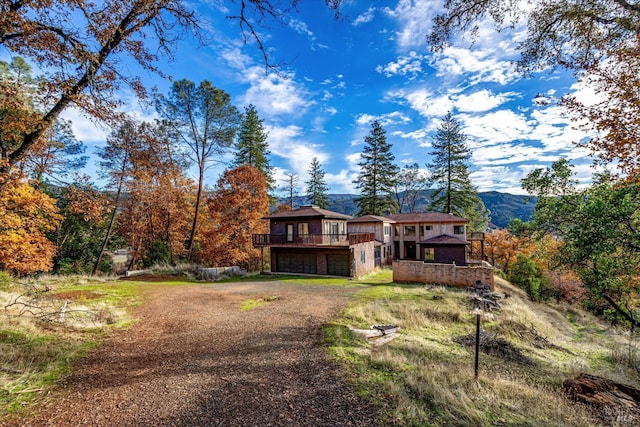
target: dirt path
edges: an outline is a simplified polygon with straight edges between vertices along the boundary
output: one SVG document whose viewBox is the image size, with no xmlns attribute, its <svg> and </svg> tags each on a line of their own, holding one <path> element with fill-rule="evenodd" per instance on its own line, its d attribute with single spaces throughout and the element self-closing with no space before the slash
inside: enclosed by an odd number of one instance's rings
<svg viewBox="0 0 640 427">
<path fill-rule="evenodd" d="M 13 425 L 38 426 L 162 426 L 373 426 L 379 424 L 377 409 L 362 401 L 340 377 L 335 364 L 327 360 L 321 344 L 320 326 L 345 306 L 354 291 L 339 287 L 293 286 L 280 283 L 259 282 L 167 288 L 154 290 L 150 299 L 138 312 L 140 322 L 128 330 L 117 334 L 86 359 L 31 419 L 14 420 Z M 265 306 L 246 311 L 239 310 L 243 301 L 268 296 L 279 298 Z"/>
</svg>

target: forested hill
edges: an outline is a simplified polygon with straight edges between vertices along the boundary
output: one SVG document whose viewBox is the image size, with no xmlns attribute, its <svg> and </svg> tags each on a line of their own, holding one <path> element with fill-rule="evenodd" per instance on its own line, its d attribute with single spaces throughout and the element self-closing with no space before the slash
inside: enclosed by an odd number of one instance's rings
<svg viewBox="0 0 640 427">
<path fill-rule="evenodd" d="M 528 221 L 535 206 L 536 200 L 534 197 L 504 193 L 492 191 L 493 192 L 481 192 L 479 195 L 485 205 L 491 212 L 491 223 L 500 228 L 505 228 L 514 217 L 524 221 Z M 355 202 L 357 195 L 347 194 L 328 194 L 329 202 L 328 210 L 355 216 L 357 212 L 357 206 Z M 415 212 L 421 212 L 426 211 L 431 199 L 431 191 L 421 191 L 416 202 Z M 304 196 L 298 196 L 293 199 L 296 206 L 307 204 Z M 282 203 L 289 203 L 283 199 Z"/>
</svg>

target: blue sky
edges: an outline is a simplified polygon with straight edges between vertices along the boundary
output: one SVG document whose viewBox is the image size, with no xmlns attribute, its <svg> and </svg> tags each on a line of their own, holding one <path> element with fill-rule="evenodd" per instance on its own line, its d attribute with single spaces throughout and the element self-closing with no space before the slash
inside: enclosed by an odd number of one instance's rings
<svg viewBox="0 0 640 427">
<path fill-rule="evenodd" d="M 299 175 L 299 193 L 303 195 L 310 162 L 314 156 L 321 161 L 331 193 L 355 193 L 352 182 L 359 172 L 357 163 L 372 121 L 377 118 L 383 125 L 399 166 L 416 162 L 423 168 L 430 161 L 431 137 L 444 115 L 450 110 L 462 124 L 472 153 L 470 165 L 472 183 L 480 190 L 521 193 L 520 180 L 533 168 L 546 166 L 562 156 L 571 160 L 582 183 L 588 182 L 593 171 L 588 153 L 572 144 L 586 136 L 577 130 L 555 101 L 562 95 L 573 92 L 583 99 L 593 96 L 566 72 L 547 70 L 525 80 L 513 70 L 512 61 L 517 59 L 516 42 L 525 35 L 522 28 L 497 34 L 490 25 L 481 25 L 476 42 L 460 39 L 441 53 L 432 54 L 426 42 L 431 20 L 441 2 L 421 0 L 374 1 L 347 0 L 341 12 L 349 19 L 336 20 L 320 0 L 301 1 L 298 12 L 290 15 L 283 26 L 272 22 L 269 29 L 259 29 L 273 62 L 282 63 L 280 75 L 266 71 L 261 54 L 254 43 L 243 44 L 237 21 L 225 19 L 225 15 L 236 13 L 213 1 L 194 4 L 207 17 L 211 36 L 206 46 L 199 46 L 192 39 L 179 42 L 174 62 L 163 61 L 161 68 L 175 79 L 187 78 L 197 83 L 206 79 L 228 92 L 239 110 L 251 103 L 255 105 L 269 133 L 270 158 L 278 180 L 283 180 L 287 172 Z M 72 111 L 67 111 L 64 116 L 73 120 L 76 134 L 92 151 L 104 143 L 106 133 Z M 143 119 L 153 119 L 154 112 L 143 107 L 127 92 L 121 94 L 127 110 Z M 146 72 L 141 75 L 146 83 L 166 94 L 170 83 Z M 209 183 L 214 184 L 221 166 L 210 171 Z M 91 163 L 87 169 L 92 174 L 96 167 Z"/>
</svg>

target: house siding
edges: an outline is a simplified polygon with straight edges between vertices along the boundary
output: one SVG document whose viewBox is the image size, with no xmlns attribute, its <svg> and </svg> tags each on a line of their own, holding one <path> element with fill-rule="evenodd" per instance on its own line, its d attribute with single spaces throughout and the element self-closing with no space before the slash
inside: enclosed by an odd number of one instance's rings
<svg viewBox="0 0 640 427">
<path fill-rule="evenodd" d="M 420 259 L 427 263 L 437 263 L 450 264 L 455 263 L 456 265 L 463 266 L 467 265 L 466 254 L 466 246 L 437 246 L 421 245 L 421 252 Z M 425 249 L 433 246 L 434 250 L 434 260 L 426 260 L 424 255 Z"/>
<path fill-rule="evenodd" d="M 348 233 L 374 233 L 375 235 L 376 244 L 380 247 L 380 252 L 381 256 L 374 261 L 376 261 L 375 265 L 387 265 L 391 263 L 393 251 L 392 240 L 393 227 L 391 223 L 387 222 L 348 222 Z M 384 226 L 389 226 L 391 231 L 388 235 L 384 234 Z"/>
<path fill-rule="evenodd" d="M 375 242 L 372 241 L 364 243 L 358 244 L 351 246 L 352 274 L 353 277 L 360 277 L 374 270 L 375 266 L 374 252 Z M 364 254 L 364 259 L 362 258 L 362 254 Z"/>
</svg>

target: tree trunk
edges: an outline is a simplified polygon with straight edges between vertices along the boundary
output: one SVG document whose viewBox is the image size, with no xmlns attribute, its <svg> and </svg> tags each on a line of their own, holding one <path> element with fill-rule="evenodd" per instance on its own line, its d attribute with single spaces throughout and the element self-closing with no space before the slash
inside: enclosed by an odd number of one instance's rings
<svg viewBox="0 0 640 427">
<path fill-rule="evenodd" d="M 187 254 L 187 261 L 192 262 L 193 244 L 195 237 L 197 226 L 197 221 L 200 207 L 202 190 L 203 188 L 204 173 L 203 166 L 200 166 L 199 179 L 195 209 L 190 235 L 188 243 Z"/>
<path fill-rule="evenodd" d="M 99 253 L 91 273 L 92 277 L 96 274 L 99 267 L 99 264 L 108 244 L 113 228 L 121 195 L 124 179 L 124 174 L 126 170 L 126 166 L 128 162 L 128 150 L 124 156 L 119 179 L 113 211 L 110 220 L 108 228 Z"/>
</svg>

